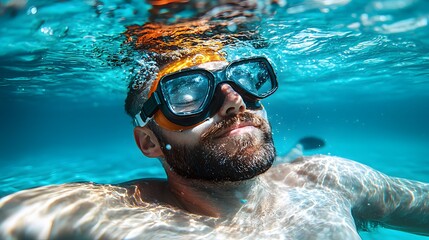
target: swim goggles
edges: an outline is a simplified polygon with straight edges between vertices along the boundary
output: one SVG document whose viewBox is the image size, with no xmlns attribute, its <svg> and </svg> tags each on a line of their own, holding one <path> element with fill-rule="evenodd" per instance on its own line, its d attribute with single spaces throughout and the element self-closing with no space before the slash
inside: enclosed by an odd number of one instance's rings
<svg viewBox="0 0 429 240">
<path fill-rule="evenodd" d="M 144 127 L 159 109 L 168 121 L 177 125 L 181 126 L 185 129 L 203 122 L 206 119 L 216 114 L 222 105 L 225 97 L 216 90 L 221 83 L 228 83 L 243 99 L 248 109 L 257 109 L 262 107 L 259 101 L 260 100 L 269 96 L 277 90 L 278 84 L 276 76 L 272 66 L 266 58 L 262 57 L 256 57 L 232 62 L 223 69 L 215 71 L 209 71 L 205 69 L 197 68 L 189 68 L 163 76 L 156 87 L 156 89 L 144 104 L 141 110 L 135 117 L 135 125 Z"/>
</svg>

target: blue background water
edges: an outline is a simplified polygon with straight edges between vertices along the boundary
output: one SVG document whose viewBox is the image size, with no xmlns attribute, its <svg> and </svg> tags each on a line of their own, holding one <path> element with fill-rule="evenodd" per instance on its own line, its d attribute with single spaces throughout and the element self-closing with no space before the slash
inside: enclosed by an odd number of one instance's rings
<svg viewBox="0 0 429 240">
<path fill-rule="evenodd" d="M 327 142 L 325 147 L 305 154 L 321 153 L 340 156 L 364 163 L 389 175 L 429 182 L 429 107 L 429 28 L 427 24 L 429 16 L 429 4 L 424 1 L 413 0 L 401 1 L 290 1 L 284 6 L 273 11 L 260 22 L 260 30 L 270 43 L 269 48 L 260 51 L 273 61 L 279 76 L 280 90 L 264 103 L 271 119 L 275 141 L 279 154 L 285 154 L 302 136 L 319 136 Z M 103 6 L 93 7 L 91 2 L 71 1 L 30 1 L 12 17 L 10 12 L 0 17 L 0 196 L 35 186 L 76 181 L 92 181 L 102 183 L 116 183 L 144 177 L 163 177 L 164 173 L 156 160 L 143 157 L 134 144 L 131 121 L 124 113 L 123 105 L 126 88 L 127 68 L 112 67 L 106 64 L 108 56 L 117 53 L 122 40 L 121 33 L 126 25 L 146 22 L 149 6 L 141 1 L 105 1 Z M 427 239 L 419 236 L 386 229 L 379 229 L 369 233 L 362 233 L 363 239 Z M 230 54 L 240 55 L 246 52 L 235 49 Z"/>
</svg>

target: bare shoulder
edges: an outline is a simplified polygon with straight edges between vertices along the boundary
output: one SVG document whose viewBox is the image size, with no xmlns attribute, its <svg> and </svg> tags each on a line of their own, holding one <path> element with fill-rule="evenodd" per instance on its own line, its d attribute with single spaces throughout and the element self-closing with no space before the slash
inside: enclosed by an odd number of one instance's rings
<svg viewBox="0 0 429 240">
<path fill-rule="evenodd" d="M 127 196 L 127 189 L 125 188 L 108 185 L 103 185 L 88 183 L 70 183 L 72 184 L 53 185 L 25 190 L 3 197 L 0 201 L 0 222 L 5 222 L 13 220 L 17 222 L 20 218 L 22 223 L 43 220 L 43 217 L 56 215 L 63 217 L 72 215 L 81 216 L 87 212 L 93 210 L 98 206 L 103 205 L 113 205 L 125 200 L 124 196 Z"/>
<path fill-rule="evenodd" d="M 299 158 L 292 162 L 291 162 L 290 166 L 297 172 L 301 174 L 315 173 L 319 175 L 322 173 L 331 175 L 343 176 L 350 175 L 355 176 L 364 173 L 372 169 L 371 168 L 355 161 L 335 156 L 323 155 L 314 155 L 312 156 L 307 156 Z"/>
<path fill-rule="evenodd" d="M 339 157 L 326 155 L 314 155 L 312 156 L 308 156 L 300 157 L 290 163 L 286 163 L 278 165 L 274 167 L 270 170 L 269 174 L 273 174 L 277 176 L 287 176 L 287 174 L 305 175 L 314 174 L 318 175 L 318 176 L 327 174 L 331 175 L 332 174 L 340 175 L 349 174 L 355 175 L 356 173 L 361 174 L 372 169 L 371 168 L 360 163 L 347 159 Z"/>
<path fill-rule="evenodd" d="M 334 156 L 320 155 L 315 155 L 313 156 L 303 157 L 299 158 L 292 162 L 279 165 L 270 170 L 267 174 L 267 177 L 285 184 L 292 187 L 321 188 L 339 191 L 351 194 L 358 191 L 362 186 L 365 179 L 367 177 L 375 171 L 369 167 L 354 161 Z"/>
<path fill-rule="evenodd" d="M 71 216 L 79 218 L 89 212 L 102 211 L 109 208 L 129 208 L 138 207 L 143 211 L 148 210 L 154 205 L 161 205 L 166 204 L 155 196 L 153 189 L 160 189 L 161 184 L 155 181 L 147 180 L 142 180 L 131 182 L 118 185 L 87 183 L 72 183 L 57 185 L 50 185 L 21 191 L 4 197 L 0 199 L 0 223 L 9 216 L 13 214 L 13 218 L 25 217 L 30 215 L 37 216 L 40 212 L 40 216 L 45 216 L 49 214 L 58 218 Z"/>
<path fill-rule="evenodd" d="M 91 203 L 102 200 L 105 201 L 114 200 L 120 200 L 120 196 L 125 196 L 129 190 L 127 188 L 110 185 L 106 185 L 90 183 L 69 183 L 71 184 L 51 185 L 25 190 L 6 196 L 0 200 L 0 209 L 4 210 L 5 207 L 19 207 L 20 204 L 28 205 L 37 204 L 39 208 L 46 205 L 51 207 L 56 204 L 60 204 L 63 205 L 69 203 L 74 203 L 78 202 L 81 204 L 85 202 Z"/>
<path fill-rule="evenodd" d="M 87 183 L 73 183 L 67 184 L 47 186 L 18 192 L 0 199 L 0 239 L 119 239 L 126 238 L 126 234 L 138 226 L 144 231 L 148 226 L 148 222 L 158 216 L 154 212 L 164 211 L 167 216 L 172 216 L 174 212 L 170 207 L 143 199 L 137 186 L 133 184 L 128 184 L 121 186 Z M 125 231 L 116 231 L 120 229 Z"/>
</svg>

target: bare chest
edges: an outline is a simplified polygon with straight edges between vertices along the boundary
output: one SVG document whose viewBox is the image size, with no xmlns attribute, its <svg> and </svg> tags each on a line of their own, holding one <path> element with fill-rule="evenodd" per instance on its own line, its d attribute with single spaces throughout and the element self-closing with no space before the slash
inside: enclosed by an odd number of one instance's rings
<svg viewBox="0 0 429 240">
<path fill-rule="evenodd" d="M 350 206 L 332 193 L 319 190 L 313 190 L 294 188 L 271 194 L 270 198 L 253 203 L 249 202 L 243 205 L 242 209 L 232 218 L 225 220 L 218 225 L 216 230 L 222 230 L 234 238 L 240 238 L 244 236 L 248 236 L 252 239 L 354 239 L 357 234 L 350 211 Z"/>
<path fill-rule="evenodd" d="M 239 239 L 243 238 L 254 239 L 359 239 L 355 229 L 353 219 L 350 213 L 350 207 L 342 200 L 336 198 L 335 194 L 318 190 L 294 189 L 273 193 L 266 197 L 250 199 L 244 202 L 240 210 L 234 214 L 223 218 L 214 218 L 193 214 L 177 209 L 151 204 L 144 207 L 130 208 L 125 208 L 120 211 L 107 210 L 108 214 L 119 220 L 115 226 L 107 226 L 99 225 L 91 232 L 102 232 L 109 233 L 103 237 L 126 238 L 133 236 L 142 236 L 149 237 L 166 236 L 170 239 L 187 239 L 192 238 L 203 239 Z"/>
</svg>

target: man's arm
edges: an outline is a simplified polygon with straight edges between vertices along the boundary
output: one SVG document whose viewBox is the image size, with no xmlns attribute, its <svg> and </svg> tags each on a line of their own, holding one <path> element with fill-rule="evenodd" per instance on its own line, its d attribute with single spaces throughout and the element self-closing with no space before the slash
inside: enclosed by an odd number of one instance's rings
<svg viewBox="0 0 429 240">
<path fill-rule="evenodd" d="M 286 181 L 293 181 L 297 185 L 308 187 L 324 188 L 338 191 L 349 200 L 355 217 L 363 220 L 376 222 L 386 227 L 423 235 L 429 235 L 429 184 L 405 179 L 390 177 L 365 165 L 352 161 L 336 157 L 328 156 L 315 156 L 299 159 L 291 163 L 294 170 L 287 174 L 288 175 Z"/>
<path fill-rule="evenodd" d="M 387 176 L 377 171 L 373 170 L 373 174 L 366 178 L 364 182 L 366 186 L 366 191 L 362 192 L 358 198 L 354 207 L 353 212 L 355 216 L 366 220 L 379 222 L 382 226 L 423 235 L 429 236 L 429 184 L 425 183 Z"/>
</svg>

